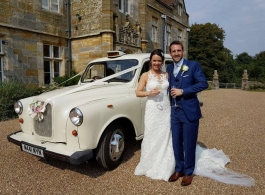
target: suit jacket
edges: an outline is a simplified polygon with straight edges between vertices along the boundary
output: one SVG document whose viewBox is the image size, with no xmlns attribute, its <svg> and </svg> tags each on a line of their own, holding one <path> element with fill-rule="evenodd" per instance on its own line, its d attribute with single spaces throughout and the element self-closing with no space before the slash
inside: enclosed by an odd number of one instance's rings
<svg viewBox="0 0 265 195">
<path fill-rule="evenodd" d="M 199 63 L 194 61 L 191 61 L 184 59 L 183 64 L 184 65 L 188 66 L 188 70 L 184 72 L 181 69 L 175 79 L 174 74 L 173 76 L 174 65 L 173 63 L 168 65 L 167 67 L 167 71 L 169 76 L 169 88 L 170 88 L 172 84 L 172 80 L 170 79 L 174 79 L 178 80 L 176 88 L 183 89 L 183 94 L 179 99 L 180 102 L 183 110 L 188 120 L 192 121 L 199 120 L 201 117 L 201 111 L 198 99 L 196 94 L 208 88 L 208 85 L 207 80 L 203 72 Z M 173 101 L 172 100 L 171 96 L 169 96 L 171 101 Z"/>
</svg>

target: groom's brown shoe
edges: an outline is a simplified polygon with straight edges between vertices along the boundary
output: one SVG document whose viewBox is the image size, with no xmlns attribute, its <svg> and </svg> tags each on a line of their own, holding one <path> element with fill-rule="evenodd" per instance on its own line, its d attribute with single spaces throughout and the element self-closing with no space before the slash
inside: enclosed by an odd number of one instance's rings
<svg viewBox="0 0 265 195">
<path fill-rule="evenodd" d="M 187 186 L 191 184 L 192 182 L 193 176 L 189 176 L 185 175 L 182 180 L 181 185 L 183 186 Z"/>
<path fill-rule="evenodd" d="M 178 180 L 179 178 L 184 176 L 184 173 L 180 172 L 182 173 L 176 172 L 174 173 L 170 176 L 170 177 L 168 181 L 170 182 L 174 182 Z"/>
</svg>

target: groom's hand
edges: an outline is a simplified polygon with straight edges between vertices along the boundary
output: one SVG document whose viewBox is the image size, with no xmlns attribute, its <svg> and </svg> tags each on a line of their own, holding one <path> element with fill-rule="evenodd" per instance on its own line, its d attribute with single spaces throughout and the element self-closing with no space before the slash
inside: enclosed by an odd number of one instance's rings
<svg viewBox="0 0 265 195">
<path fill-rule="evenodd" d="M 171 95 L 173 98 L 183 95 L 182 90 L 177 88 L 173 88 L 172 90 L 171 88 Z"/>
</svg>

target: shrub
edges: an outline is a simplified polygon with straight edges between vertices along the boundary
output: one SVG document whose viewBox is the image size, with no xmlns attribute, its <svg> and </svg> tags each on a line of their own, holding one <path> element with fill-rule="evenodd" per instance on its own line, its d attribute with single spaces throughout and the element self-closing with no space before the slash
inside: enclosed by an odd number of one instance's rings
<svg viewBox="0 0 265 195">
<path fill-rule="evenodd" d="M 54 81 L 57 85 L 64 86 L 64 87 L 78 84 L 79 80 L 81 76 L 79 75 L 77 75 L 77 73 L 73 71 L 71 75 L 72 76 L 64 75 L 66 76 L 56 77 L 55 76 Z M 75 78 L 72 78 L 73 77 Z"/>
<path fill-rule="evenodd" d="M 39 88 L 34 88 L 36 89 L 26 87 L 26 86 L 21 83 L 12 81 L 13 82 L 10 82 L 0 83 L 0 95 L 1 93 L 0 102 L 0 111 L 1 109 L 0 116 L 0 121 L 7 120 L 11 118 L 15 118 L 17 115 L 14 111 L 13 106 L 14 102 L 20 99 L 36 95 L 40 94 L 41 92 Z"/>
<path fill-rule="evenodd" d="M 249 90 L 265 90 L 265 84 L 257 84 L 249 86 Z"/>
<path fill-rule="evenodd" d="M 58 88 L 58 86 L 62 87 L 74 85 L 78 84 L 78 82 L 81 76 L 76 74 L 77 73 L 73 72 L 72 73 L 71 77 L 67 76 L 58 77 L 54 78 L 54 82 L 49 85 L 41 87 L 42 88 L 30 88 L 20 82 L 13 81 L 11 82 L 0 83 L 0 95 L 1 93 L 0 102 L 0 121 L 7 120 L 11 118 L 15 118 L 17 115 L 14 111 L 13 106 L 15 101 L 28 97 L 38 95 L 46 91 L 50 91 Z M 71 78 L 75 75 L 77 75 L 73 78 Z"/>
</svg>

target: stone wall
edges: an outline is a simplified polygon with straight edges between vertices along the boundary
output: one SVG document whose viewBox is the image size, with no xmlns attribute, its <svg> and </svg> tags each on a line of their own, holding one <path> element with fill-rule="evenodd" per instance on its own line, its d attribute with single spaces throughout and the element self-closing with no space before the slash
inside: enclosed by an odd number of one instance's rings
<svg viewBox="0 0 265 195">
<path fill-rule="evenodd" d="M 43 56 L 43 44 L 48 44 L 60 46 L 62 49 L 62 72 L 65 72 L 66 68 L 63 64 L 66 64 L 66 50 L 67 52 L 66 43 L 66 39 L 49 36 L 42 34 L 37 34 L 27 31 L 10 28 L 5 28 L 0 26 L 0 32 L 4 33 L 3 39 L 7 41 L 7 45 L 3 45 L 3 51 L 4 55 L 3 59 L 4 77 L 6 81 L 16 80 L 20 82 L 28 84 L 30 86 L 34 86 L 36 87 L 44 84 L 44 79 Z"/>
<path fill-rule="evenodd" d="M 38 33 L 43 33 L 52 35 L 56 35 L 62 37 L 66 37 L 66 32 L 65 32 L 67 24 L 66 21 L 66 10 L 64 2 L 66 0 L 60 0 L 60 13 L 53 12 L 42 9 L 41 5 L 41 1 L 31 0 L 20 0 L 22 1 L 14 0 L 1 0 L 0 3 L 1 10 L 0 15 L 0 26 L 4 26 L 12 28 L 16 28 L 33 32 Z"/>
<path fill-rule="evenodd" d="M 62 47 L 62 72 L 65 73 L 65 59 L 66 55 L 65 51 L 67 51 L 66 46 L 66 10 L 62 0 L 61 0 L 60 14 L 41 9 L 41 1 L 27 0 L 20 1 L 14 0 L 1 0 L 0 3 L 1 10 L 0 15 L 0 36 L 6 43 L 3 47 L 3 51 L 4 55 L 3 59 L 4 79 L 5 81 L 14 80 L 28 84 L 30 86 L 39 86 L 44 84 L 43 52 L 43 44 L 49 44 Z"/>
<path fill-rule="evenodd" d="M 148 42 L 146 52 L 150 52 L 157 48 L 163 48 L 163 21 L 161 17 L 161 15 L 166 15 L 166 23 L 170 25 L 171 27 L 171 41 L 175 40 L 179 40 L 182 41 L 186 51 L 185 53 L 185 57 L 187 57 L 188 51 L 187 53 L 188 47 L 188 35 L 187 28 L 189 27 L 189 23 L 188 16 L 184 11 L 181 16 L 178 14 L 177 7 L 175 4 L 171 6 L 166 5 L 155 0 L 146 0 L 147 7 L 146 5 L 145 25 L 146 31 L 143 35 L 145 40 Z M 157 18 L 158 20 L 158 36 L 159 40 L 156 42 L 151 41 L 152 16 Z M 170 43 L 168 43 L 167 46 L 165 53 L 169 53 L 168 47 Z M 181 2 L 183 6 L 184 5 L 184 1 L 178 1 Z M 174 3 L 170 3 L 168 4 L 172 4 Z M 171 1 L 174 2 L 176 1 Z"/>
<path fill-rule="evenodd" d="M 178 40 L 180 29 L 183 33 L 181 40 L 187 46 L 187 40 L 188 16 L 185 12 L 181 17 L 177 13 L 177 6 L 171 6 L 170 0 L 166 2 L 169 4 L 162 3 L 157 0 L 131 0 L 130 9 L 130 14 L 128 15 L 119 11 L 118 0 L 71 0 L 71 30 L 67 32 L 67 0 L 59 0 L 59 13 L 43 9 L 41 5 L 41 0 L 1 0 L 0 5 L 2 8 L 0 14 L 0 36 L 7 44 L 3 45 L 3 55 L 2 53 L 5 80 L 19 79 L 24 83 L 35 86 L 40 86 L 44 84 L 43 43 L 60 47 L 62 52 L 61 59 L 62 68 L 61 71 L 62 76 L 68 72 L 68 41 L 71 40 L 72 54 L 72 69 L 78 72 L 84 69 L 89 62 L 93 59 L 106 56 L 108 50 L 120 50 L 129 53 L 151 52 L 154 48 L 162 48 L 162 13 L 167 15 L 167 23 L 172 26 L 172 40 Z M 152 42 L 151 37 L 151 24 L 152 16 L 158 17 L 158 42 Z M 70 40 L 67 34 L 71 33 Z"/>
<path fill-rule="evenodd" d="M 186 30 L 188 26 L 188 17 L 186 13 L 181 16 L 177 15 L 177 7 L 171 7 L 160 3 L 156 0 L 137 0 L 131 1 L 130 14 L 128 15 L 119 11 L 118 0 L 102 1 L 84 0 L 73 1 L 72 8 L 72 37 L 73 59 L 73 68 L 78 72 L 82 70 L 90 61 L 98 57 L 103 57 L 107 55 L 107 51 L 112 50 L 120 50 L 126 53 L 131 53 L 150 52 L 157 48 L 162 48 L 163 46 L 162 36 L 163 32 L 161 14 L 168 14 L 167 23 L 172 26 L 171 36 L 172 34 L 172 40 L 179 40 L 179 31 L 182 31 L 183 35 L 181 39 L 186 47 L 187 49 L 188 39 Z M 158 42 L 152 42 L 151 37 L 152 16 L 158 18 Z M 74 16 L 78 15 L 82 17 L 79 19 Z"/>
</svg>

